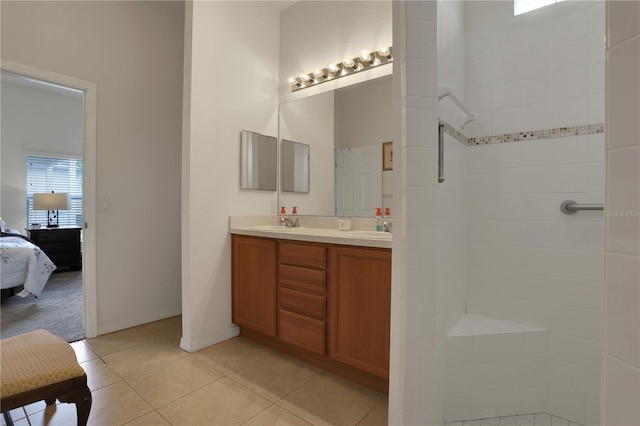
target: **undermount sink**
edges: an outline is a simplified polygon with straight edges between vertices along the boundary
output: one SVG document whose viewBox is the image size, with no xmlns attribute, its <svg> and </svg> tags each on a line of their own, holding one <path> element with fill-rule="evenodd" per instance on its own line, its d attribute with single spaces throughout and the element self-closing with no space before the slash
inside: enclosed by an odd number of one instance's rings
<svg viewBox="0 0 640 426">
<path fill-rule="evenodd" d="M 392 234 L 388 232 L 374 231 L 365 231 L 353 230 L 349 232 L 349 236 L 361 238 L 378 239 L 392 239 Z"/>
<path fill-rule="evenodd" d="M 275 225 L 263 225 L 259 226 L 254 226 L 249 229 L 261 231 L 282 232 L 289 232 L 304 231 L 310 229 L 306 227 L 290 227 Z"/>
</svg>

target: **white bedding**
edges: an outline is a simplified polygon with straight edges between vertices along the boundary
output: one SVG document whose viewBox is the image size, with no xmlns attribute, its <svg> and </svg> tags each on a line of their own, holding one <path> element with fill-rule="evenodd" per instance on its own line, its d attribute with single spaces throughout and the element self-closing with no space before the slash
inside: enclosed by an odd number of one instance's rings
<svg viewBox="0 0 640 426">
<path fill-rule="evenodd" d="M 23 291 L 17 295 L 24 297 L 30 293 L 37 297 L 42 291 L 51 273 L 56 269 L 55 265 L 40 248 L 30 242 L 19 237 L 7 236 L 3 236 L 0 240 L 0 286 L 2 289 L 15 287 L 21 285 L 25 286 Z"/>
</svg>

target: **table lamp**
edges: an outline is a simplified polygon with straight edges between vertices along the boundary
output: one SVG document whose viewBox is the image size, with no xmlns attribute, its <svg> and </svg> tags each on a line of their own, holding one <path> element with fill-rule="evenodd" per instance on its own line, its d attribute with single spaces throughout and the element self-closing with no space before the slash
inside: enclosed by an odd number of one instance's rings
<svg viewBox="0 0 640 426">
<path fill-rule="evenodd" d="M 48 210 L 47 227 L 51 228 L 59 226 L 58 217 L 58 210 L 68 210 L 71 204 L 70 199 L 70 195 L 67 193 L 54 193 L 53 191 L 50 193 L 33 193 L 33 210 Z"/>
</svg>

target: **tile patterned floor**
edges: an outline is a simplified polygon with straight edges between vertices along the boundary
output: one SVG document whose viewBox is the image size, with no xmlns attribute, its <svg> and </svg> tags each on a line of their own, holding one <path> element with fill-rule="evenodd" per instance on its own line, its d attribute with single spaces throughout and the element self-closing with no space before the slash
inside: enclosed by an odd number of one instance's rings
<svg viewBox="0 0 640 426">
<path fill-rule="evenodd" d="M 445 423 L 445 426 L 582 426 L 580 425 L 569 421 L 546 413 L 540 413 L 536 414 L 522 415 L 497 418 L 493 418 L 461 422 L 451 422 Z"/>
<path fill-rule="evenodd" d="M 167 319 L 71 344 L 81 365 L 86 370 L 93 400 L 89 424 L 109 426 L 216 425 L 383 425 L 387 425 L 387 396 L 383 395 L 238 337 L 194 353 L 188 353 L 179 349 L 181 330 L 181 316 Z M 11 412 L 16 426 L 75 425 L 75 407 L 66 403 L 46 407 L 44 401 Z"/>
</svg>

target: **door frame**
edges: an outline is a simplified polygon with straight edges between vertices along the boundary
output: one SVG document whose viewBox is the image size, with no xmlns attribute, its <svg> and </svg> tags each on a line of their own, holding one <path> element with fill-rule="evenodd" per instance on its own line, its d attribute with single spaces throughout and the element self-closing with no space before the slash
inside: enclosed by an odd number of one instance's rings
<svg viewBox="0 0 640 426">
<path fill-rule="evenodd" d="M 84 92 L 84 142 L 83 165 L 83 261 L 84 327 L 86 338 L 97 337 L 97 294 L 96 271 L 96 136 L 97 110 L 97 84 L 95 83 L 2 59 L 1 64 L 1 69 L 11 73 L 80 90 Z"/>
</svg>

